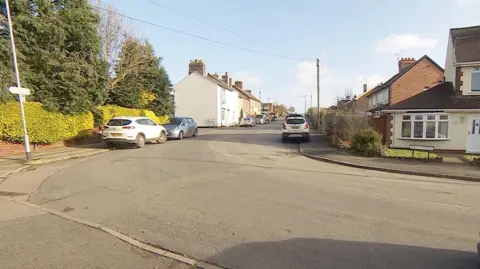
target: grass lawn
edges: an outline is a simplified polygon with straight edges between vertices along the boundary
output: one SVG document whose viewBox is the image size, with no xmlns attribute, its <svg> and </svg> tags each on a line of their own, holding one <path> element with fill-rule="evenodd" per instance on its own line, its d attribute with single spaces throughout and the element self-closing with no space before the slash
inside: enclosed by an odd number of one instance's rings
<svg viewBox="0 0 480 269">
<path fill-rule="evenodd" d="M 467 160 L 472 161 L 473 161 L 474 158 L 480 158 L 480 155 L 466 155 L 464 156 Z"/>
<path fill-rule="evenodd" d="M 385 154 L 388 157 L 406 157 L 411 158 L 412 156 L 412 150 L 406 149 L 386 149 Z M 428 158 L 428 154 L 427 152 L 419 151 L 415 151 L 415 156 L 413 157 L 418 158 L 426 159 Z M 430 154 L 430 159 L 434 159 L 438 157 L 439 156 L 432 152 Z"/>
</svg>

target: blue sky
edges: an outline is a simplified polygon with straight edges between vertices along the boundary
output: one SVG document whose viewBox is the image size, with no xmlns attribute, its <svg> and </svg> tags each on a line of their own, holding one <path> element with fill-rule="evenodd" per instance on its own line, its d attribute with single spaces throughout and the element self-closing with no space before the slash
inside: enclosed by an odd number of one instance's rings
<svg viewBox="0 0 480 269">
<path fill-rule="evenodd" d="M 326 107 L 334 103 L 337 96 L 349 91 L 360 95 L 363 83 L 367 82 L 369 88 L 397 73 L 397 53 L 401 53 L 401 57 L 420 57 L 427 54 L 440 65 L 444 66 L 449 28 L 480 25 L 480 0 L 418 0 L 388 1 L 364 0 L 360 1 L 346 0 L 329 1 L 325 0 L 208 0 L 202 1 L 184 0 L 105 0 L 101 2 L 113 4 L 118 12 L 150 22 L 208 38 L 251 49 L 296 57 L 303 60 L 295 60 L 273 57 L 232 48 L 167 31 L 154 26 L 128 20 L 137 35 L 147 37 L 153 45 L 157 55 L 164 58 L 164 64 L 174 84 L 187 76 L 189 59 L 199 58 L 204 60 L 209 73 L 228 72 L 234 80 L 243 80 L 245 88 L 251 89 L 256 96 L 262 90 L 262 101 L 270 100 L 293 106 L 302 113 L 304 109 L 304 100 L 301 95 L 312 95 L 316 107 L 316 74 L 315 58 L 321 58 L 321 106 Z M 238 35 L 208 25 L 155 5 L 151 1 L 156 2 L 232 31 Z"/>
</svg>

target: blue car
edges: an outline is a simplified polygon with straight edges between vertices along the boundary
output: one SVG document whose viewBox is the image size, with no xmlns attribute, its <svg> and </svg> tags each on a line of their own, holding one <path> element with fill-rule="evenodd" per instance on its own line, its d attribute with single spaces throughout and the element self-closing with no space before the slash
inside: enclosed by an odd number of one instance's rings
<svg viewBox="0 0 480 269">
<path fill-rule="evenodd" d="M 195 137 L 198 135 L 198 131 L 196 122 L 192 118 L 188 117 L 175 117 L 171 118 L 163 125 L 167 132 L 167 137 L 170 139 L 177 139 L 181 140 L 185 137 Z"/>
</svg>

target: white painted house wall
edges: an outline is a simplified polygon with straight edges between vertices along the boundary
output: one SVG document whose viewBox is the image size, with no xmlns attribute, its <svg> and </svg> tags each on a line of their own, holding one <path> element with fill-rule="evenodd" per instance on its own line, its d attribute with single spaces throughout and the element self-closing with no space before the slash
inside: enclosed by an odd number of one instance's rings
<svg viewBox="0 0 480 269">
<path fill-rule="evenodd" d="M 238 99 L 239 99 L 237 91 L 232 91 L 228 89 L 225 89 L 220 86 L 217 87 L 218 107 L 219 105 L 218 117 L 220 120 L 219 124 L 222 126 L 235 126 L 238 122 Z"/>
<path fill-rule="evenodd" d="M 184 116 L 192 117 L 194 119 L 198 126 L 203 127 L 209 126 L 209 120 L 214 119 L 219 126 L 219 109 L 217 93 L 217 85 L 199 74 L 195 72 L 185 78 L 174 86 L 175 112 L 175 116 L 179 117 Z"/>
<path fill-rule="evenodd" d="M 450 82 L 452 82 L 455 89 L 455 72 L 456 74 L 455 65 L 455 61 L 453 43 L 450 35 L 449 34 L 448 42 L 446 59 L 444 75 L 445 77 L 445 81 Z"/>
</svg>

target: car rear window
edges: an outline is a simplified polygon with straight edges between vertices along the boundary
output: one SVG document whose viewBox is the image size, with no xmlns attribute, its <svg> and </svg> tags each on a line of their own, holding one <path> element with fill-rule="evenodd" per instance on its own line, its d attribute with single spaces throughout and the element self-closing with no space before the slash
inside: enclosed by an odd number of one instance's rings
<svg viewBox="0 0 480 269">
<path fill-rule="evenodd" d="M 106 124 L 109 126 L 125 126 L 130 124 L 131 122 L 131 120 L 123 119 L 112 119 Z"/>
<path fill-rule="evenodd" d="M 292 118 L 294 119 L 290 118 L 292 119 L 287 119 L 286 123 L 289 124 L 301 124 L 305 123 L 305 120 L 300 118 Z"/>
</svg>

